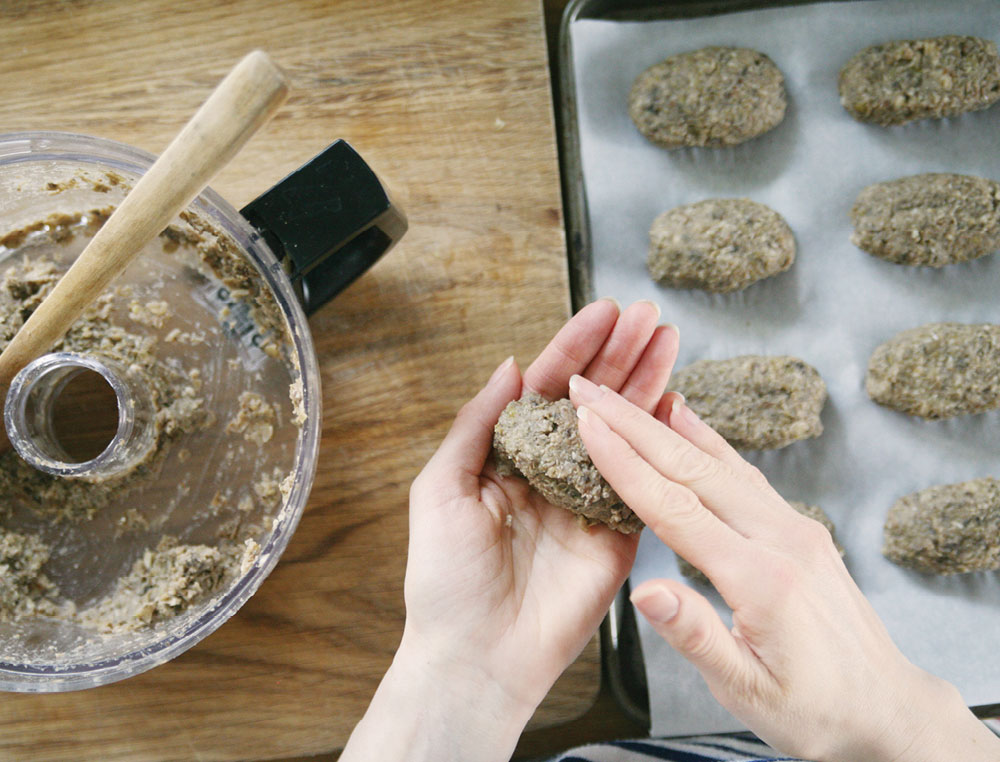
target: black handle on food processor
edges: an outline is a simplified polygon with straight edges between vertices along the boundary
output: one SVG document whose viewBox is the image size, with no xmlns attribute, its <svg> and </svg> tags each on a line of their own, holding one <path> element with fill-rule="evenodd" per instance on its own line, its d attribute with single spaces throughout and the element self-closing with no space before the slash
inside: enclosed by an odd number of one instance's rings
<svg viewBox="0 0 1000 762">
<path fill-rule="evenodd" d="M 401 209 L 394 205 L 385 187 L 361 157 L 344 140 L 339 140 L 244 207 L 240 212 L 260 234 L 285 265 L 307 315 L 313 313 L 345 288 L 368 269 L 401 238 L 407 229 L 407 220 Z"/>
</svg>

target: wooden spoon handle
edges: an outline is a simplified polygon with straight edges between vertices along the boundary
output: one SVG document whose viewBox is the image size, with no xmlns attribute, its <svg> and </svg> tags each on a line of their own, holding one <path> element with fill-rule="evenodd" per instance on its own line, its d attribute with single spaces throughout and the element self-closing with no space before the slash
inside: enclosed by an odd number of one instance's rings
<svg viewBox="0 0 1000 762">
<path fill-rule="evenodd" d="M 255 51 L 240 60 L 122 202 L 0 355 L 0 405 L 14 376 L 33 359 L 49 350 L 117 275 L 123 271 L 141 249 L 160 232 L 196 196 L 283 102 L 289 89 L 283 73 L 263 51 Z"/>
</svg>

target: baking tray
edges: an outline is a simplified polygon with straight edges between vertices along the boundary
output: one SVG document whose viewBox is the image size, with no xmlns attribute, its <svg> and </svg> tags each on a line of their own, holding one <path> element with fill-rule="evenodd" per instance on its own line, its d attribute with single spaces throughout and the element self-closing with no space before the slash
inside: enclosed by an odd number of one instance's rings
<svg viewBox="0 0 1000 762">
<path fill-rule="evenodd" d="M 554 87 L 557 104 L 556 119 L 559 142 L 562 188 L 566 214 L 567 243 L 570 269 L 570 284 L 573 312 L 577 311 L 595 298 L 591 274 L 593 265 L 589 215 L 580 155 L 580 133 L 577 115 L 577 86 L 573 62 L 572 26 L 580 20 L 641 21 L 693 18 L 763 8 L 811 4 L 815 0 L 787 0 L 783 2 L 762 2 L 758 0 L 681 0 L 667 4 L 659 0 L 570 0 L 563 13 L 558 36 L 558 74 Z"/>
<path fill-rule="evenodd" d="M 683 20 L 761 9 L 770 9 L 820 4 L 804 1 L 767 2 L 739 0 L 692 1 L 667 3 L 648 0 L 571 0 L 562 17 L 558 38 L 558 76 L 554 84 L 557 106 L 556 119 L 559 139 L 570 270 L 571 296 L 575 312 L 597 296 L 594 285 L 594 253 L 590 214 L 601 211 L 589 207 L 584 179 L 578 109 L 579 85 L 576 81 L 573 53 L 573 27 L 583 20 L 633 22 Z M 630 586 L 626 583 L 603 624 L 601 634 L 603 670 L 608 686 L 625 713 L 635 722 L 650 726 L 649 698 L 639 634 L 633 608 L 628 600 Z M 996 716 L 1000 711 L 1000 703 L 973 707 L 978 716 Z M 671 53 L 700 47 L 669 42 L 664 44 L 663 58 Z M 739 44 L 730 40 L 718 44 Z M 843 1 L 826 0 L 826 4 Z"/>
</svg>

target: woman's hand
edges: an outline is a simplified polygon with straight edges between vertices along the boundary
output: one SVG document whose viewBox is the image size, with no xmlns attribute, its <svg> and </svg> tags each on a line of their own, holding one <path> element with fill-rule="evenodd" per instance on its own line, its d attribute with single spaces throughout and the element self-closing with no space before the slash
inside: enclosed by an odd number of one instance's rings
<svg viewBox="0 0 1000 762">
<path fill-rule="evenodd" d="M 730 630 L 703 596 L 677 580 L 648 580 L 633 591 L 632 600 L 658 633 L 698 668 L 717 700 L 767 742 L 781 750 L 810 760 L 860 762 L 961 759 L 965 762 L 1000 759 L 1000 742 L 967 710 L 954 687 L 913 666 L 895 646 L 873 609 L 850 577 L 825 527 L 793 510 L 754 468 L 684 405 L 679 395 L 666 395 L 655 417 L 612 391 L 579 377 L 571 380 L 571 398 L 578 409 L 581 436 L 595 465 L 627 504 L 661 540 L 707 575 L 734 613 Z"/>
<path fill-rule="evenodd" d="M 587 306 L 570 320 L 522 376 L 512 359 L 502 364 L 477 396 L 462 408 L 445 440 L 412 485 L 410 496 L 410 538 L 404 591 L 407 613 L 403 637 L 392 667 L 348 749 L 362 759 L 363 738 L 384 740 L 385 732 L 405 735 L 399 721 L 419 710 L 423 732 L 439 731 L 436 738 L 409 739 L 408 748 L 424 745 L 431 759 L 508 759 L 525 723 L 556 679 L 590 640 L 631 568 L 638 539 L 598 526 L 584 532 L 573 513 L 547 503 L 519 477 L 498 477 L 490 461 L 494 425 L 505 406 L 529 389 L 551 399 L 567 396 L 569 379 L 577 373 L 619 391 L 641 410 L 652 411 L 660 400 L 677 352 L 677 329 L 657 325 L 659 309 L 642 301 L 621 312 L 615 303 L 603 300 Z M 390 715 L 398 728 L 378 734 L 376 716 Z"/>
<path fill-rule="evenodd" d="M 504 407 L 528 388 L 550 399 L 567 396 L 569 378 L 578 373 L 623 392 L 643 409 L 650 409 L 662 394 L 677 351 L 677 330 L 656 326 L 660 311 L 650 303 L 637 303 L 621 314 L 614 302 L 600 301 L 586 307 L 563 328 L 522 377 L 512 361 L 500 366 L 484 389 L 462 409 L 443 443 L 411 488 L 410 552 L 405 585 L 407 616 L 404 645 L 417 644 L 422 654 L 433 654 L 443 662 L 474 666 L 505 687 L 511 696 L 533 708 L 594 633 L 632 565 L 637 539 L 598 527 L 583 532 L 574 514 L 543 500 L 522 478 L 498 477 L 489 461 L 494 427 Z"/>
</svg>

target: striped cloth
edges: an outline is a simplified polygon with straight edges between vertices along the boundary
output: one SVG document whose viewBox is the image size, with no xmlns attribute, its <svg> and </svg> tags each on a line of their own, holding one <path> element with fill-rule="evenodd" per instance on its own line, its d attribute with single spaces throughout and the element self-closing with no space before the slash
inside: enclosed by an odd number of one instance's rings
<svg viewBox="0 0 1000 762">
<path fill-rule="evenodd" d="M 576 748 L 554 759 L 550 762 L 652 762 L 657 759 L 670 762 L 807 762 L 788 756 L 783 756 L 748 732 L 743 734 L 676 739 L 650 739 L 628 740 L 599 743 Z M 995 734 L 1000 736 L 1000 718 L 983 719 L 984 724 Z"/>
<path fill-rule="evenodd" d="M 742 734 L 678 739 L 650 739 L 618 741 L 588 745 L 571 750 L 556 758 L 551 762 L 652 762 L 656 760 L 665 760 L 669 762 L 775 762 L 779 760 L 795 762 L 803 762 L 797 758 L 783 756 L 750 734 Z"/>
</svg>

